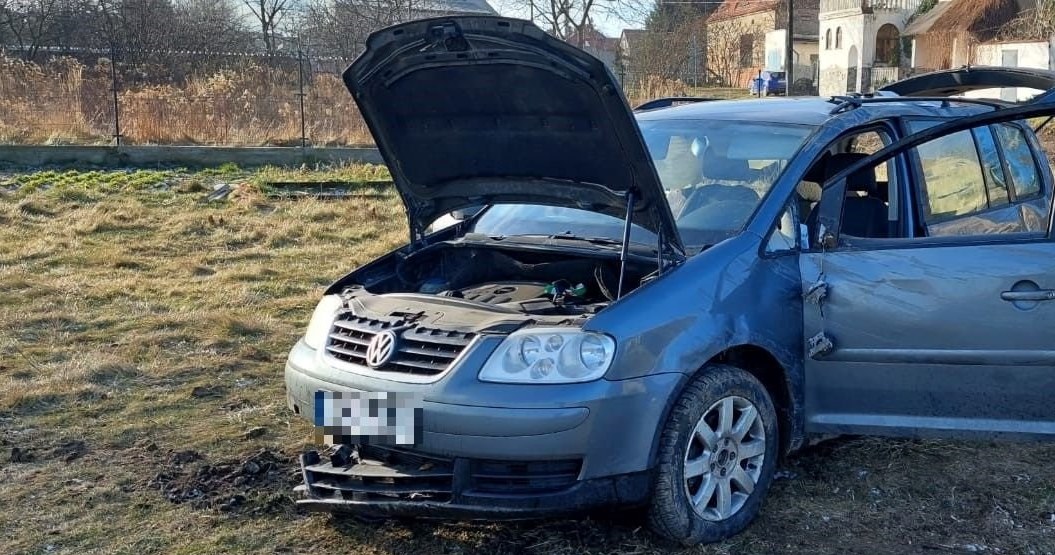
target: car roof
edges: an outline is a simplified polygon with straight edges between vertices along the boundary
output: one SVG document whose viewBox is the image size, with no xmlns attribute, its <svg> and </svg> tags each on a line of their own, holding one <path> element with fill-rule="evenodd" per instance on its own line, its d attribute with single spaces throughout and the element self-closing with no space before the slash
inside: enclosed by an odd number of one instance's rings
<svg viewBox="0 0 1055 555">
<path fill-rule="evenodd" d="M 993 110 L 992 107 L 979 104 L 961 103 L 952 98 L 945 102 L 938 100 L 914 100 L 907 97 L 904 102 L 892 101 L 869 103 L 866 99 L 857 107 L 832 114 L 839 103 L 823 97 L 785 97 L 779 98 L 702 101 L 640 112 L 636 115 L 640 121 L 648 121 L 672 119 L 703 119 L 819 126 L 832 120 L 849 118 L 858 123 L 899 116 L 911 116 L 949 118 L 966 116 Z"/>
</svg>

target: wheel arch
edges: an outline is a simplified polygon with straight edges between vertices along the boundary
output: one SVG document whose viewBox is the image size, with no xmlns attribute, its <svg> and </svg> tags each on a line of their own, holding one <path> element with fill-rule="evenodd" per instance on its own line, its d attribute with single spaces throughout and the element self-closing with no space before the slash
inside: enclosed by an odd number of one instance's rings
<svg viewBox="0 0 1055 555">
<path fill-rule="evenodd" d="M 719 363 L 737 367 L 749 373 L 761 382 L 768 392 L 777 412 L 781 455 L 786 454 L 795 449 L 801 435 L 799 421 L 799 412 L 791 382 L 787 370 L 775 356 L 763 347 L 751 344 L 743 344 L 727 348 L 708 360 L 701 370 L 710 364 Z"/>
<path fill-rule="evenodd" d="M 771 397 L 778 415 L 778 431 L 780 439 L 780 454 L 783 456 L 800 448 L 804 441 L 803 428 L 801 416 L 801 403 L 798 399 L 800 394 L 793 382 L 788 368 L 766 348 L 753 344 L 745 343 L 727 347 L 710 357 L 694 371 L 686 373 L 665 405 L 663 414 L 654 433 L 650 455 L 650 467 L 655 467 L 660 437 L 674 406 L 690 382 L 711 364 L 723 364 L 735 366 L 749 373 L 761 382 Z"/>
</svg>

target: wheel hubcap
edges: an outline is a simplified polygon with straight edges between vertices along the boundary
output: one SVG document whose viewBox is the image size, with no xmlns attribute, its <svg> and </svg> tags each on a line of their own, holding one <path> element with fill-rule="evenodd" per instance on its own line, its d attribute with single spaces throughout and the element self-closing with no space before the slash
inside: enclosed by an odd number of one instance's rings
<svg viewBox="0 0 1055 555">
<path fill-rule="evenodd" d="M 717 400 L 703 415 L 689 437 L 684 464 L 685 489 L 694 509 L 703 519 L 714 521 L 725 520 L 738 512 L 750 496 L 760 476 L 765 457 L 766 436 L 762 419 L 756 407 L 748 400 L 736 395 Z"/>
</svg>

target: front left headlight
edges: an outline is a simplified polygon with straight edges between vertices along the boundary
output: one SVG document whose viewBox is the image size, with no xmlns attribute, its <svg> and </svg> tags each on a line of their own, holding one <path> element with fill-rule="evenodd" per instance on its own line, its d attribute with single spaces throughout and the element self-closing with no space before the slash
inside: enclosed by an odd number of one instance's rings
<svg viewBox="0 0 1055 555">
<path fill-rule="evenodd" d="M 510 334 L 489 357 L 479 375 L 481 381 L 507 383 L 549 384 L 586 382 L 601 378 L 611 365 L 615 350 L 615 341 L 607 335 L 564 328 L 528 328 Z"/>
<path fill-rule="evenodd" d="M 304 340 L 307 345 L 315 350 L 319 350 L 325 347 L 330 331 L 337 313 L 342 307 L 343 303 L 341 299 L 338 295 L 327 295 L 322 298 L 314 311 L 304 336 Z"/>
</svg>

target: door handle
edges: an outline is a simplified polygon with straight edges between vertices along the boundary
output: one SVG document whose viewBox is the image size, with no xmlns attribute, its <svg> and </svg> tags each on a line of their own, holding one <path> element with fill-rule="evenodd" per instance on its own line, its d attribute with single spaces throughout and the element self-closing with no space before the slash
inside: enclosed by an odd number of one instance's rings
<svg viewBox="0 0 1055 555">
<path fill-rule="evenodd" d="M 1043 289 L 1041 290 L 1009 291 L 1002 292 L 1000 296 L 1002 300 L 1014 302 L 1029 301 L 1040 301 L 1055 300 L 1055 290 L 1049 289 Z"/>
</svg>

